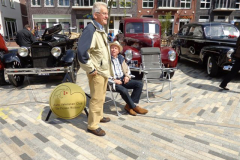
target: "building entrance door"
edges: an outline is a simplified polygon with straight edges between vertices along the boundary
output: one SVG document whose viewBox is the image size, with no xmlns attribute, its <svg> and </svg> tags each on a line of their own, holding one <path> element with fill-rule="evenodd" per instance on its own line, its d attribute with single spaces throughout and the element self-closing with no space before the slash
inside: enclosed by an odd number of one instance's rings
<svg viewBox="0 0 240 160">
<path fill-rule="evenodd" d="M 7 38 L 10 40 L 14 40 L 16 35 L 17 31 L 16 19 L 5 18 L 6 33 Z"/>
</svg>

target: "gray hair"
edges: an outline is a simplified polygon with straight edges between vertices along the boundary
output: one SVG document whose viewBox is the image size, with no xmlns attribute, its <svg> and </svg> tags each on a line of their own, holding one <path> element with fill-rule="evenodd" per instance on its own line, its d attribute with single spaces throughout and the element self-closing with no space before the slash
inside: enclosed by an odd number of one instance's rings
<svg viewBox="0 0 240 160">
<path fill-rule="evenodd" d="M 107 8 L 107 4 L 103 2 L 95 2 L 93 5 L 92 11 L 92 15 L 93 15 L 95 14 L 93 13 L 100 12 L 101 8 L 101 6 L 103 6 Z"/>
</svg>

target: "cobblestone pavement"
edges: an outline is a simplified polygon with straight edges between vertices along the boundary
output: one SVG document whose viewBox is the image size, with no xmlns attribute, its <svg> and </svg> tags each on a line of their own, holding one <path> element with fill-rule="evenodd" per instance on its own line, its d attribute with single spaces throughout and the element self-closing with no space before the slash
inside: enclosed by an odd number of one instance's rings
<svg viewBox="0 0 240 160">
<path fill-rule="evenodd" d="M 240 160 L 240 105 L 239 100 L 240 86 L 239 84 L 240 76 L 229 84 L 230 91 L 223 91 L 218 88 L 222 76 L 215 78 L 208 77 L 205 71 L 199 65 L 184 61 L 179 63 L 178 68 L 173 78 L 173 102 L 146 103 L 146 93 L 142 94 L 140 105 L 149 110 L 149 114 L 134 117 L 126 114 L 123 108 L 124 104 L 120 97 L 117 100 L 117 104 L 123 115 L 120 117 L 116 116 L 116 112 L 112 102 L 105 103 L 104 110 L 105 115 L 111 118 L 111 122 L 99 125 L 108 133 L 103 137 L 98 137 L 86 132 L 87 126 L 87 118 L 84 112 L 75 119 L 67 120 L 57 118 L 53 113 L 48 122 L 45 121 L 49 108 L 48 102 L 51 91 L 61 82 L 60 77 L 35 77 L 29 78 L 29 83 L 26 79 L 23 86 L 18 88 L 11 86 L 0 86 L 0 159 L 22 160 L 52 160 L 57 159 L 61 160 L 65 159 L 70 160 L 78 159 L 83 160 L 118 160 L 122 159 L 153 160 L 172 160 L 176 159 L 185 160 L 220 160 L 224 159 L 231 160 Z M 81 69 L 78 74 L 78 79 L 77 84 L 83 88 L 85 92 L 89 93 L 87 78 L 84 72 Z M 156 99 L 161 99 L 168 96 L 167 85 L 165 85 L 164 92 L 159 94 L 154 94 Z M 161 85 L 150 84 L 151 89 L 159 89 Z M 108 92 L 107 99 L 110 97 Z"/>
</svg>

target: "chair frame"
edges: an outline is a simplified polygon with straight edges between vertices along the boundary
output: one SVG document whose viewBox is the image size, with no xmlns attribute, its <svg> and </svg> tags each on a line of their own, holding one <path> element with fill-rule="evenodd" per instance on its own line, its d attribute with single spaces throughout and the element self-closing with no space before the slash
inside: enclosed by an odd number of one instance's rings
<svg viewBox="0 0 240 160">
<path fill-rule="evenodd" d="M 147 98 L 147 102 L 153 102 L 151 103 L 166 101 L 171 101 L 173 100 L 172 95 L 172 86 L 171 82 L 170 73 L 174 72 L 177 68 L 165 68 L 164 64 L 162 62 L 161 57 L 161 53 L 159 48 L 157 47 L 147 47 L 141 49 L 141 54 L 142 62 L 139 71 L 139 73 L 143 73 L 143 79 L 142 79 L 146 86 Z M 166 81 L 169 83 L 170 98 L 163 100 L 155 101 L 157 100 L 151 100 L 149 96 L 148 81 L 152 81 L 150 80 L 158 80 L 163 82 L 162 84 L 162 88 L 160 91 L 161 93 L 163 91 L 164 85 Z M 144 55 L 158 55 L 158 62 L 154 62 L 151 64 L 159 64 L 159 67 L 155 68 L 146 68 L 144 59 Z M 153 72 L 157 72 L 155 71 L 159 71 L 160 75 L 160 77 L 158 78 L 148 78 L 148 73 Z M 155 53 L 150 53 L 148 52 L 149 50 Z M 154 92 L 159 92 L 159 91 L 156 91 Z"/>
<path fill-rule="evenodd" d="M 116 104 L 116 99 L 119 94 L 120 93 L 116 92 L 117 93 L 115 97 L 113 93 L 114 92 L 113 88 L 111 84 L 115 85 L 114 84 L 116 83 L 112 80 L 108 80 L 108 84 L 107 84 L 109 88 L 111 95 L 111 100 L 105 101 L 105 103 L 110 102 L 108 101 L 113 101 L 114 105 L 116 109 L 117 114 L 119 117 L 123 115 L 118 111 L 118 108 Z"/>
</svg>

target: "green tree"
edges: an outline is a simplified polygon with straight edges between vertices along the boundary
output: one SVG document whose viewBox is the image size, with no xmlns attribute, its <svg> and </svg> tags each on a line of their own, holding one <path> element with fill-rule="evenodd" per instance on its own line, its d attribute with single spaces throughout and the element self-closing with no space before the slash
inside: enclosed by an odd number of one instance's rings
<svg viewBox="0 0 240 160">
<path fill-rule="evenodd" d="M 171 12 L 167 12 L 164 16 L 160 16 L 159 18 L 161 25 L 161 35 L 163 36 L 167 36 L 169 34 L 170 30 L 171 24 L 170 20 L 172 15 L 171 16 Z"/>
</svg>

